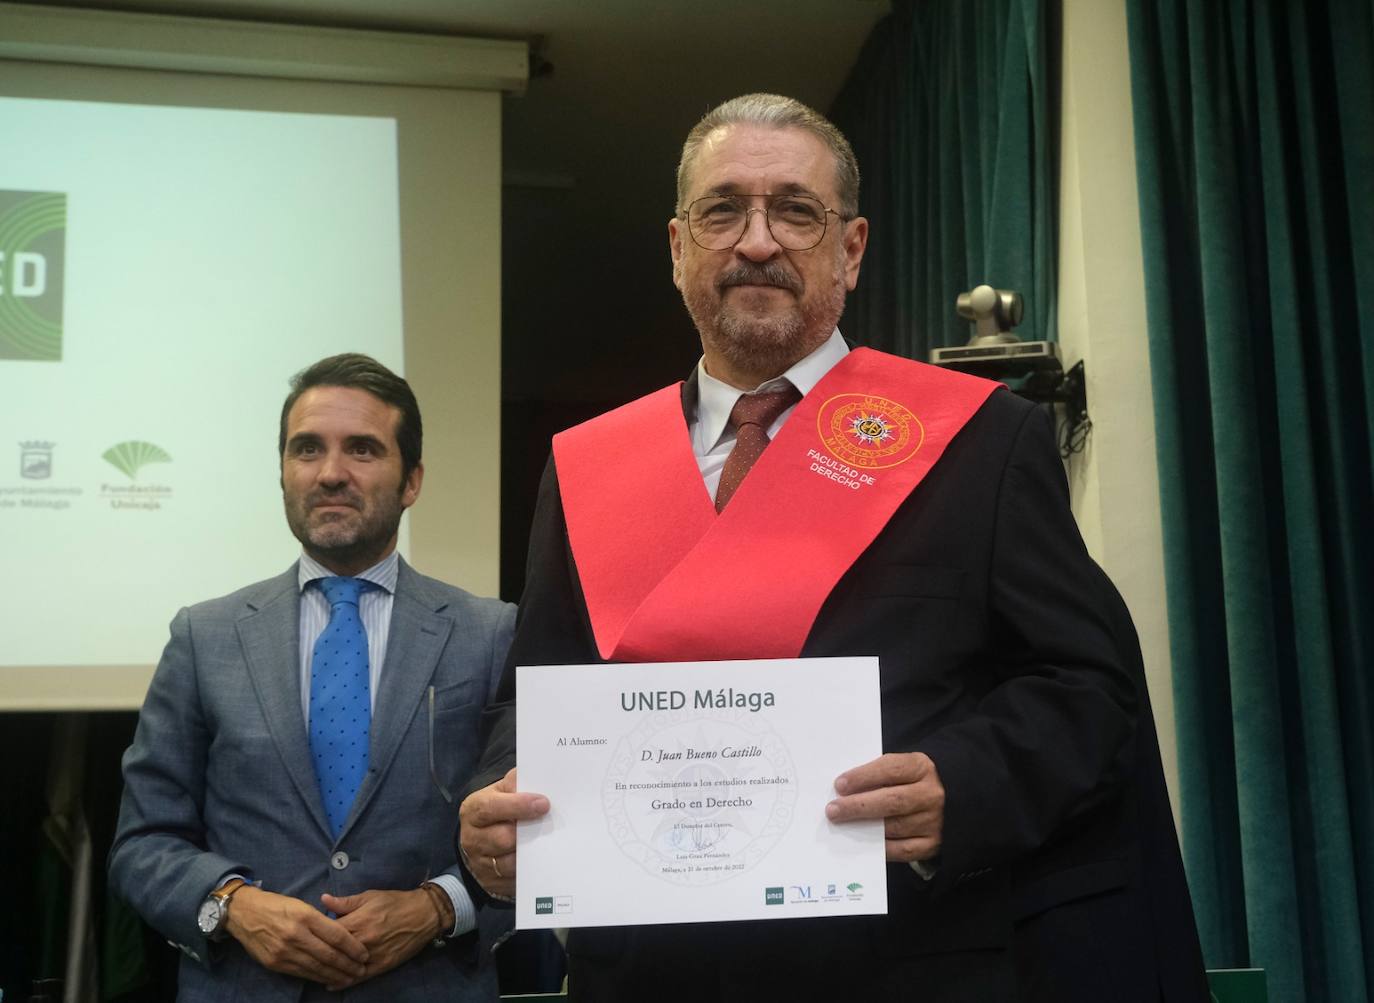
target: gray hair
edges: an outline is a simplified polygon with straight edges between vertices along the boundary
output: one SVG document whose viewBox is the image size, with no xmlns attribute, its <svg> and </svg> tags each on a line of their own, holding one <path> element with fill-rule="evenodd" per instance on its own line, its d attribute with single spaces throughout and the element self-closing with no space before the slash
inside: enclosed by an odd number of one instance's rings
<svg viewBox="0 0 1374 1003">
<path fill-rule="evenodd" d="M 684 143 L 677 173 L 677 203 L 681 209 L 685 200 L 691 174 L 705 138 L 716 129 L 739 124 L 764 126 L 778 129 L 795 128 L 810 132 L 821 140 L 834 156 L 836 167 L 836 183 L 840 204 L 838 208 L 847 219 L 858 215 L 860 176 L 858 164 L 849 142 L 833 124 L 818 112 L 794 99 L 774 94 L 752 93 L 731 99 L 711 110 L 691 129 Z"/>
</svg>

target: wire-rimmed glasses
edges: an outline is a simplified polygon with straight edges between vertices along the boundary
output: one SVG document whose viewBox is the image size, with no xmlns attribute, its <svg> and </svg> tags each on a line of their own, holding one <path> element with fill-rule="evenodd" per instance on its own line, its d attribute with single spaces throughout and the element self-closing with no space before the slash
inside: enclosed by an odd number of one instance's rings
<svg viewBox="0 0 1374 1003">
<path fill-rule="evenodd" d="M 706 250 L 725 250 L 734 247 L 745 234 L 751 213 L 762 212 L 771 237 L 781 246 L 790 250 L 808 250 L 818 245 L 826 235 L 829 214 L 845 222 L 850 218 L 826 206 L 816 197 L 800 194 L 748 195 L 705 195 L 692 201 L 679 215 L 686 219 L 689 235 L 697 245 Z M 755 199 L 766 200 L 763 207 L 749 205 Z"/>
</svg>

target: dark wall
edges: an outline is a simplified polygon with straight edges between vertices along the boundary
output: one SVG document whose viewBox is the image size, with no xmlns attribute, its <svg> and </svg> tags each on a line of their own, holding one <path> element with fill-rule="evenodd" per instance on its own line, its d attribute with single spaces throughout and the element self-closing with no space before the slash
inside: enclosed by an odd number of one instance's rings
<svg viewBox="0 0 1374 1003">
<path fill-rule="evenodd" d="M 501 597 L 516 602 L 523 588 L 527 537 L 537 488 L 554 433 L 687 376 L 700 354 L 700 344 L 672 281 L 666 229 L 674 198 L 670 165 L 659 165 L 664 177 L 661 193 L 646 204 L 629 203 L 609 191 L 598 209 L 587 211 L 586 200 L 567 188 L 506 186 L 503 193 L 502 310 L 502 474 Z M 612 242 L 601 239 L 607 214 L 639 214 L 630 239 Z"/>
<path fill-rule="evenodd" d="M 25 1001 L 35 979 L 63 977 L 67 944 L 67 924 L 71 877 L 70 865 L 58 848 L 61 842 L 44 833 L 49 813 L 47 788 L 52 770 L 72 766 L 59 752 L 58 730 L 71 727 L 85 734 L 74 744 L 81 749 L 73 772 L 83 772 L 82 801 L 92 846 L 92 902 L 97 959 L 105 952 L 103 999 L 132 1003 L 173 998 L 177 954 L 142 924 L 119 927 L 132 916 L 110 903 L 106 896 L 104 862 L 110 848 L 121 790 L 120 760 L 137 724 L 133 711 L 73 715 L 53 713 L 0 713 L 0 797 L 0 987 L 6 1000 Z"/>
</svg>

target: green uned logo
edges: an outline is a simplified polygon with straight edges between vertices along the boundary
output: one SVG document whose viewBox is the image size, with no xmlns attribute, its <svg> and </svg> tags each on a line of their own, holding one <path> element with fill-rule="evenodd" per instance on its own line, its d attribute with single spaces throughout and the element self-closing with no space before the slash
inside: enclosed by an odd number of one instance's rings
<svg viewBox="0 0 1374 1003">
<path fill-rule="evenodd" d="M 66 194 L 22 191 L 0 191 L 0 360 L 61 361 L 62 350 L 67 202 Z"/>
<path fill-rule="evenodd" d="M 554 911 L 554 901 L 552 897 L 536 897 L 535 904 L 535 911 L 536 915 L 551 915 Z"/>
<path fill-rule="evenodd" d="M 784 887 L 766 887 L 765 892 L 765 905 L 779 905 L 784 903 Z"/>
</svg>

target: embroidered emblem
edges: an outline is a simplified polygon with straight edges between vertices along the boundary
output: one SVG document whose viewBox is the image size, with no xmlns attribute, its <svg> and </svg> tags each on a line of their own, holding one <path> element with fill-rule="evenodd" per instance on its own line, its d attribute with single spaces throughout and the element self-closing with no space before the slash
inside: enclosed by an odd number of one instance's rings
<svg viewBox="0 0 1374 1003">
<path fill-rule="evenodd" d="M 921 447 L 924 441 L 924 429 L 918 418 L 906 407 L 890 399 L 862 394 L 840 394 L 824 402 L 818 412 L 818 430 L 822 444 L 833 457 L 854 467 L 872 469 L 892 467 L 909 460 Z"/>
<path fill-rule="evenodd" d="M 865 445 L 874 446 L 893 438 L 893 430 L 883 415 L 861 413 L 850 418 L 852 432 Z"/>
</svg>

